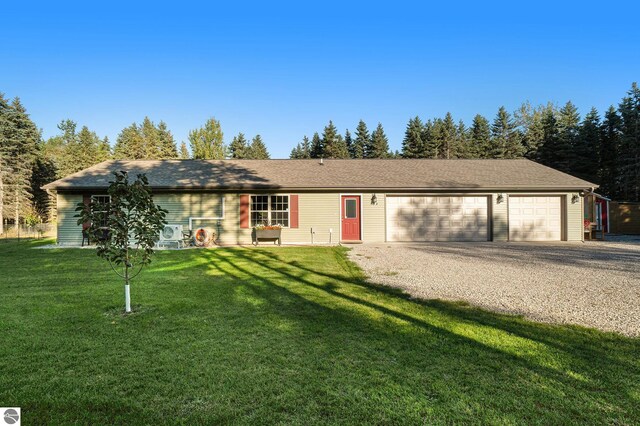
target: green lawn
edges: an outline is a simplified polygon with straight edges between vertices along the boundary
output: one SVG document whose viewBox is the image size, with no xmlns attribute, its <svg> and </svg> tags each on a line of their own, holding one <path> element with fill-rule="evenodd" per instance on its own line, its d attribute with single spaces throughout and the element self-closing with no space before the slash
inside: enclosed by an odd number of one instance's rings
<svg viewBox="0 0 640 426">
<path fill-rule="evenodd" d="M 631 424 L 640 422 L 640 341 L 582 328 L 537 324 L 516 317 L 499 315 L 457 304 L 437 301 L 418 303 L 393 292 L 369 286 L 341 248 L 241 248 L 158 252 L 153 265 L 132 284 L 133 315 L 122 316 L 123 289 L 113 274 L 91 249 L 33 250 L 34 243 L 2 242 L 0 251 L 0 406 L 22 406 L 24 424 L 50 423 L 123 424 L 281 423 L 422 424 L 444 423 L 545 424 L 591 423 Z"/>
</svg>

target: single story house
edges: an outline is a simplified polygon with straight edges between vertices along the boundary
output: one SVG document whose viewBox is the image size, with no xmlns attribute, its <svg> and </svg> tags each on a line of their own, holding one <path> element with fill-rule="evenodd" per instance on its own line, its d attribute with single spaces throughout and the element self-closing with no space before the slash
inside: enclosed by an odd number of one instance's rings
<svg viewBox="0 0 640 426">
<path fill-rule="evenodd" d="M 207 226 L 215 230 L 220 244 L 251 244 L 251 227 L 263 223 L 277 223 L 283 226 L 282 243 L 304 244 L 350 242 L 463 241 L 583 241 L 584 194 L 593 191 L 597 185 L 525 159 L 495 160 L 368 159 L 364 160 L 310 159 L 306 160 L 169 160 L 107 161 L 46 185 L 45 189 L 55 192 L 57 199 L 57 242 L 61 245 L 81 245 L 82 230 L 74 217 L 76 205 L 89 197 L 104 197 L 113 171 L 125 170 L 132 176 L 145 172 L 153 191 L 155 202 L 168 211 L 168 223 L 181 225 L 186 229 Z"/>
</svg>

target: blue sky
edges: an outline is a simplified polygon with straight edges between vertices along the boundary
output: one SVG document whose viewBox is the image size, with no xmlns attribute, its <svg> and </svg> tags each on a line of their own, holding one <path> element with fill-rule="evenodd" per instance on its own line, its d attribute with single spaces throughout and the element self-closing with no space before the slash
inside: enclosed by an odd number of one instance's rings
<svg viewBox="0 0 640 426">
<path fill-rule="evenodd" d="M 178 142 L 187 139 L 188 130 L 202 125 L 210 115 L 220 119 L 227 142 L 240 130 L 250 137 L 260 132 L 274 158 L 285 158 L 303 135 L 320 131 L 331 118 L 341 131 L 354 128 L 361 118 L 372 128 L 382 121 L 393 149 L 399 149 L 408 118 L 418 115 L 424 118 L 443 115 L 448 111 L 468 123 L 477 112 L 491 119 L 502 104 L 512 111 L 526 99 L 534 104 L 550 102 L 562 104 L 571 99 L 584 114 L 592 105 L 601 110 L 620 101 L 633 81 L 640 81 L 640 31 L 637 18 L 640 7 L 636 2 L 611 2 L 596 4 L 585 2 L 436 2 L 318 2 L 315 6 L 299 2 L 152 3 L 132 2 L 22 2 L 2 2 L 0 42 L 0 90 L 10 97 L 19 96 L 46 137 L 57 133 L 57 122 L 68 117 L 115 141 L 120 129 L 147 116 L 156 121 L 165 120 Z"/>
</svg>

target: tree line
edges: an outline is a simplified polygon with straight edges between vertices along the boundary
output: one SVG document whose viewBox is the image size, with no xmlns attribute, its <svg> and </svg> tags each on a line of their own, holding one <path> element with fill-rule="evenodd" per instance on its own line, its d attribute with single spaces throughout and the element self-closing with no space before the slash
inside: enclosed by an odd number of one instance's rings
<svg viewBox="0 0 640 426">
<path fill-rule="evenodd" d="M 527 102 L 511 113 L 501 106 L 492 121 L 479 114 L 474 117 L 469 127 L 461 120 L 456 122 L 450 112 L 442 118 L 435 118 L 424 121 L 418 116 L 410 119 L 407 124 L 400 152 L 391 152 L 382 124 L 378 123 L 376 129 L 370 133 L 365 122 L 360 119 L 353 137 L 348 128 L 342 136 L 331 120 L 320 135 L 317 131 L 310 140 L 306 135 L 291 151 L 290 158 L 351 158 L 355 159 L 378 158 L 488 159 L 508 159 L 527 158 L 600 185 L 599 192 L 614 199 L 640 202 L 640 88 L 635 82 L 616 108 L 610 105 L 602 118 L 596 108 L 591 108 L 582 118 L 571 100 L 561 107 L 551 104 L 533 106 Z"/>
<path fill-rule="evenodd" d="M 449 112 L 442 118 L 422 120 L 418 115 L 408 121 L 400 151 L 391 152 L 388 138 L 380 122 L 372 132 L 361 119 L 352 134 L 348 129 L 342 135 L 330 120 L 321 133 L 315 132 L 310 139 L 306 136 L 292 149 L 290 157 L 295 159 L 312 158 L 439 158 L 444 159 L 467 158 L 527 158 L 599 184 L 601 193 L 617 200 L 640 201 L 640 88 L 634 82 L 617 107 L 610 106 L 602 117 L 594 107 L 581 117 L 575 105 L 570 101 L 561 107 L 551 104 L 535 106 L 525 103 L 512 113 L 501 107 L 492 121 L 478 114 L 467 128 L 462 120 L 456 121 Z M 58 134 L 45 140 L 19 99 L 8 100 L 0 92 L 0 235 L 6 221 L 32 223 L 48 220 L 53 212 L 51 195 L 40 189 L 45 184 L 108 159 L 270 159 L 267 147 L 259 134 L 249 140 L 242 132 L 234 136 L 229 144 L 225 144 L 220 122 L 214 118 L 208 119 L 204 125 L 189 132 L 188 141 L 178 145 L 164 120 L 157 124 L 147 117 L 122 129 L 112 147 L 107 137 L 100 137 L 96 132 L 69 119 L 61 121 Z"/>
</svg>

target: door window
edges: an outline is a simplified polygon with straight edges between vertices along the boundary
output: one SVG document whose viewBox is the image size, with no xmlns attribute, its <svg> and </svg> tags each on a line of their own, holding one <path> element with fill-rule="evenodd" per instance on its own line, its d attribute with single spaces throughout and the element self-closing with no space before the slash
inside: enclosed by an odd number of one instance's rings
<svg viewBox="0 0 640 426">
<path fill-rule="evenodd" d="M 345 218 L 350 219 L 357 218 L 357 200 L 353 199 L 346 199 L 345 202 Z"/>
</svg>

